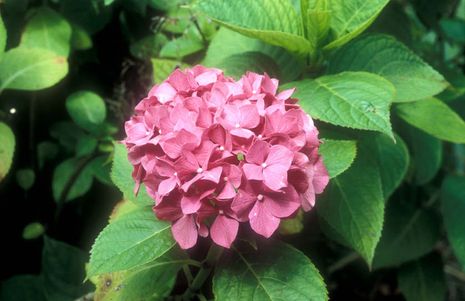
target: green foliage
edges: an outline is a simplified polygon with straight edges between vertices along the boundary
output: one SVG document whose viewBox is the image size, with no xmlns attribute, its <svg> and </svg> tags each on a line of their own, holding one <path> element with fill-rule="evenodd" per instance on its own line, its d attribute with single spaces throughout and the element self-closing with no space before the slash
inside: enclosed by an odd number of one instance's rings
<svg viewBox="0 0 465 301">
<path fill-rule="evenodd" d="M 375 0 L 371 1 L 359 0 L 346 1 L 342 0 L 328 0 L 329 4 L 328 7 L 331 12 L 330 22 L 330 26 L 332 34 L 332 41 L 323 48 L 328 49 L 339 47 L 353 39 L 365 30 L 372 23 L 389 1 L 387 0 Z"/>
<path fill-rule="evenodd" d="M 365 71 L 377 74 L 387 79 L 394 85 L 396 92 L 394 101 L 399 102 L 413 101 L 436 95 L 440 92 L 445 89 L 448 84 L 443 77 L 414 53 L 401 43 L 397 41 L 392 37 L 384 35 L 367 35 L 350 43 L 338 51 L 331 59 L 329 69 L 329 73 L 338 73 L 344 71 Z"/>
<path fill-rule="evenodd" d="M 45 164 L 45 162 L 54 159 L 57 155 L 59 150 L 58 146 L 54 143 L 49 141 L 42 141 L 44 142 L 40 142 L 37 146 L 37 157 L 39 169 L 43 168 Z"/>
<path fill-rule="evenodd" d="M 2 57 L 6 46 L 7 38 L 7 33 L 1 15 L 0 16 L 0 60 Z"/>
<path fill-rule="evenodd" d="M 32 187 L 35 181 L 35 174 L 34 170 L 33 170 L 29 168 L 25 169 L 20 169 L 16 171 L 16 179 L 19 186 L 23 189 L 27 191 L 28 190 Z"/>
<path fill-rule="evenodd" d="M 391 200 L 388 204 L 386 210 L 385 223 L 383 229 L 382 236 L 377 248 L 373 263 L 373 268 L 378 268 L 396 266 L 424 255 L 431 251 L 440 235 L 439 220 L 435 212 L 430 209 L 417 208 L 411 203 L 407 201 Z"/>
<path fill-rule="evenodd" d="M 130 212 L 111 223 L 99 234 L 92 248 L 90 261 L 88 271 L 88 277 L 105 273 L 131 269 L 144 265 L 162 256 L 172 249 L 175 243 L 171 235 L 170 226 L 167 222 L 158 221 L 150 207 L 142 207 L 140 209 Z"/>
<path fill-rule="evenodd" d="M 88 91 L 79 91 L 70 95 L 66 100 L 66 106 L 67 110 L 74 122 L 82 128 L 86 130 L 91 132 L 96 130 L 104 121 L 106 117 L 106 109 L 105 104 L 102 98 L 96 94 L 92 92 Z"/>
<path fill-rule="evenodd" d="M 430 98 L 410 103 L 400 104 L 395 107 L 397 115 L 408 123 L 439 139 L 456 143 L 465 143 L 465 121 L 447 105 L 438 99 L 434 98 Z M 431 122 L 432 118 L 434 118 L 435 122 Z"/>
<path fill-rule="evenodd" d="M 446 284 L 443 269 L 443 264 L 439 255 L 431 254 L 420 259 L 401 266 L 398 275 L 399 288 L 404 295 L 407 301 L 439 301 L 444 300 L 446 293 Z"/>
<path fill-rule="evenodd" d="M 447 232 L 447 236 L 456 256 L 464 269 L 465 269 L 465 237 L 463 233 L 465 226 L 465 221 L 463 218 L 463 213 L 465 209 L 465 177 L 461 176 L 449 176 L 444 181 L 441 189 L 442 207 L 444 218 L 445 227 Z"/>
<path fill-rule="evenodd" d="M 6 52 L 0 62 L 0 92 L 6 89 L 31 90 L 38 90 L 50 87 L 54 85 L 64 78 L 68 72 L 68 63 L 66 58 L 58 55 L 48 50 L 40 49 L 15 48 Z"/>
<path fill-rule="evenodd" d="M 248 1 L 244 0 L 230 1 L 203 0 L 198 2 L 195 8 L 220 24 L 249 37 L 259 39 L 267 43 L 285 48 L 290 51 L 299 54 L 305 54 L 313 51 L 312 46 L 309 41 L 304 38 L 301 29 L 301 19 L 292 5 L 288 0 L 270 0 Z"/>
<path fill-rule="evenodd" d="M 66 20 L 53 10 L 45 7 L 38 9 L 26 25 L 21 40 L 20 48 L 42 48 L 51 51 L 60 56 L 67 57 L 70 51 L 71 32 L 71 27 Z"/>
<path fill-rule="evenodd" d="M 285 243 L 275 242 L 272 247 L 262 247 L 257 251 L 241 252 L 235 251 L 231 258 L 223 259 L 213 279 L 213 289 L 216 300 L 316 300 L 328 300 L 326 288 L 322 278 L 317 270 L 308 258 L 299 251 Z"/>
<path fill-rule="evenodd" d="M 0 122 L 0 182 L 5 178 L 9 171 L 12 164 L 15 147 L 15 138 L 14 134 L 9 126 L 2 122 Z"/>
<path fill-rule="evenodd" d="M 314 118 L 336 125 L 357 129 L 361 129 L 377 131 L 384 133 L 392 137 L 392 131 L 390 121 L 389 111 L 390 105 L 394 97 L 395 91 L 391 83 L 379 76 L 364 72 L 346 72 L 335 75 L 324 76 L 313 80 L 308 79 L 288 84 L 286 87 L 298 87 L 294 96 L 300 99 L 300 105 Z"/>
<path fill-rule="evenodd" d="M 53 197 L 56 202 L 69 201 L 73 200 L 83 195 L 91 188 L 93 180 L 93 174 L 87 158 L 83 158 L 79 159 L 75 158 L 71 158 L 64 161 L 56 167 L 53 174 L 52 185 Z"/>
<path fill-rule="evenodd" d="M 0 292 L 0 300 L 5 301 L 13 301 L 17 300 L 28 301 L 47 301 L 47 300 L 44 294 L 44 290 L 42 281 L 41 277 L 33 275 L 20 275 L 11 278 L 4 282 L 1 287 Z"/>
<path fill-rule="evenodd" d="M 165 80 L 171 73 L 173 71 L 178 67 L 182 69 L 187 67 L 187 65 L 180 62 L 180 61 L 164 59 L 151 59 L 154 77 L 154 81 L 155 83 L 159 83 Z"/>
<path fill-rule="evenodd" d="M 323 161 L 331 178 L 333 178 L 344 172 L 346 170 L 351 166 L 356 156 L 357 151 L 356 146 L 356 141 L 346 140 L 337 140 L 325 139 L 321 145 L 319 149 L 319 154 L 323 157 Z"/>
<path fill-rule="evenodd" d="M 23 239 L 28 240 L 35 239 L 41 236 L 45 233 L 45 229 L 43 225 L 41 223 L 35 222 L 27 225 L 26 226 L 23 230 L 23 231 L 22 235 Z"/>
<path fill-rule="evenodd" d="M 258 52 L 250 51 L 252 52 L 246 52 L 239 54 L 234 54 L 224 59 L 215 66 L 222 69 L 226 75 L 231 76 L 238 79 L 244 74 L 248 71 L 260 73 L 266 73 L 273 77 L 279 78 L 280 72 L 279 68 L 272 58 L 265 54 Z"/>
<path fill-rule="evenodd" d="M 364 159 L 370 155 L 368 150 L 364 147 L 359 146 L 357 157 L 349 170 L 332 179 L 323 196 L 317 203 L 317 210 L 320 221 L 326 233 L 333 239 L 352 248 L 360 254 L 370 266 L 373 259 L 376 246 L 381 236 L 381 231 L 383 226 L 384 210 L 384 201 L 381 181 L 377 167 Z"/>
</svg>

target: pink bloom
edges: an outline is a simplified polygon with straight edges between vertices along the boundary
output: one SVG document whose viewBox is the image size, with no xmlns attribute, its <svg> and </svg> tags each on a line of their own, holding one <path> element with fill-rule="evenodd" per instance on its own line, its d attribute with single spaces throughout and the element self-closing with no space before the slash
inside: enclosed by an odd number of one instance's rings
<svg viewBox="0 0 465 301">
<path fill-rule="evenodd" d="M 265 237 L 270 237 L 276 231 L 281 219 L 290 217 L 301 207 L 306 211 L 314 207 L 316 195 L 322 193 L 329 180 L 328 174 L 318 153 L 319 142 L 318 132 L 311 119 L 300 107 L 292 96 L 294 88 L 278 93 L 278 80 L 268 76 L 249 72 L 238 81 L 224 76 L 222 70 L 196 66 L 190 69 L 176 70 L 162 83 L 152 88 L 149 93 L 136 107 L 134 116 L 125 123 L 126 138 L 122 141 L 128 149 L 128 159 L 134 167 L 135 193 L 143 182 L 148 193 L 154 200 L 154 213 L 158 219 L 172 222 L 172 236 L 184 250 L 195 246 L 200 237 L 210 237 L 214 243 L 229 249 L 238 234 L 241 223 L 248 223 L 253 231 Z"/>
</svg>

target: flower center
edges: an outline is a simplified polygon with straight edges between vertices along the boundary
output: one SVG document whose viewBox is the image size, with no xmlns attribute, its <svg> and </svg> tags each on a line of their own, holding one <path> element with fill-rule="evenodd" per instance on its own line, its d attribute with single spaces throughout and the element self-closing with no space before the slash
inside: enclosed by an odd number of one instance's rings
<svg viewBox="0 0 465 301">
<path fill-rule="evenodd" d="M 225 176 L 223 179 L 224 181 L 228 181 L 229 179 L 229 178 Z"/>
<path fill-rule="evenodd" d="M 240 124 L 238 123 L 236 123 L 235 126 L 235 128 L 240 128 Z"/>
<path fill-rule="evenodd" d="M 201 173 L 203 172 L 203 169 L 200 167 L 195 171 L 200 174 Z"/>
<path fill-rule="evenodd" d="M 176 177 L 178 175 L 177 172 L 174 172 L 174 174 L 172 174 Z"/>
<path fill-rule="evenodd" d="M 257 137 L 258 139 L 262 139 L 263 137 L 260 133 Z"/>
<path fill-rule="evenodd" d="M 159 134 L 162 134 L 162 130 L 160 128 L 158 131 Z"/>
<path fill-rule="evenodd" d="M 225 150 L 224 146 L 220 146 L 219 149 L 220 151 L 224 151 Z"/>
<path fill-rule="evenodd" d="M 219 214 L 222 215 L 224 214 L 224 211 L 223 210 L 219 210 Z"/>
<path fill-rule="evenodd" d="M 260 165 L 264 168 L 268 167 L 267 166 L 267 163 L 265 162 L 264 162 Z"/>
<path fill-rule="evenodd" d="M 257 196 L 257 200 L 260 201 L 262 201 L 264 197 L 262 194 L 258 194 Z"/>
</svg>

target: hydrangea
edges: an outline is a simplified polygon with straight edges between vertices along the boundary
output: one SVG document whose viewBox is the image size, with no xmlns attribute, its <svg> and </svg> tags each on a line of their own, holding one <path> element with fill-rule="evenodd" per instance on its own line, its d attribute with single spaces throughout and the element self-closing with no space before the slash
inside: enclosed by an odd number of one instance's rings
<svg viewBox="0 0 465 301">
<path fill-rule="evenodd" d="M 133 177 L 136 183 L 136 192 L 141 182 L 145 184 L 148 194 L 156 201 L 153 209 L 158 219 L 172 222 L 172 234 L 182 248 L 187 249 L 195 245 L 199 236 L 210 237 L 218 245 L 229 248 L 237 236 L 240 223 L 248 223 L 255 232 L 267 238 L 275 232 L 283 218 L 290 218 L 302 207 L 306 212 L 314 206 L 316 194 L 322 193 L 329 180 L 328 174 L 318 153 L 319 141 L 318 132 L 311 119 L 300 107 L 292 96 L 294 88 L 278 93 L 278 80 L 248 71 L 238 82 L 225 76 L 221 70 L 197 66 L 182 71 L 177 69 L 162 83 L 153 87 L 147 97 L 136 106 L 134 116 L 124 125 L 127 136 L 123 141 L 127 148 L 129 160 L 134 165 Z"/>
</svg>

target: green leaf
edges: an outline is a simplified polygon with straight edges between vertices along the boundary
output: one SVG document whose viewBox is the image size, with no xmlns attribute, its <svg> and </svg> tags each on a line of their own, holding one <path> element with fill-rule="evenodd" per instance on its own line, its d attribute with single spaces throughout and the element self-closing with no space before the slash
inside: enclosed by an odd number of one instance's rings
<svg viewBox="0 0 465 301">
<path fill-rule="evenodd" d="M 113 164 L 111 174 L 111 178 L 113 182 L 119 189 L 123 194 L 124 198 L 129 200 L 139 205 L 144 206 L 154 206 L 154 200 L 149 197 L 146 192 L 143 184 L 141 185 L 137 195 L 134 194 L 135 183 L 132 177 L 133 167 L 128 160 L 128 156 L 127 151 L 124 145 L 117 143 L 115 143 Z"/>
<path fill-rule="evenodd" d="M 404 142 L 399 136 L 395 135 L 395 142 L 387 136 L 379 134 L 367 134 L 364 138 L 362 142 L 368 150 L 369 157 L 377 167 L 382 186 L 384 199 L 387 200 L 389 197 L 400 184 L 404 178 L 407 172 L 409 164 L 409 155 L 407 147 Z"/>
<path fill-rule="evenodd" d="M 411 164 L 413 168 L 413 182 L 419 185 L 424 185 L 433 179 L 439 170 L 441 166 L 443 154 L 443 149 L 441 141 L 405 123 L 400 129 L 400 133 L 407 144 L 411 154 Z"/>
<path fill-rule="evenodd" d="M 74 151 L 79 140 L 85 134 L 75 123 L 66 121 L 64 122 L 58 122 L 52 125 L 50 129 L 50 136 L 58 140 L 59 144 L 65 148 L 69 153 Z"/>
<path fill-rule="evenodd" d="M 14 134 L 8 125 L 0 121 L 0 182 L 5 178 L 9 171 L 12 164 L 15 147 L 15 138 Z"/>
<path fill-rule="evenodd" d="M 71 33 L 71 27 L 67 21 L 59 14 L 53 10 L 46 7 L 43 7 L 38 9 L 28 22 L 22 35 L 21 40 L 20 47 L 25 48 L 41 48 L 46 49 L 60 56 L 67 57 L 70 51 Z"/>
<path fill-rule="evenodd" d="M 333 178 L 344 172 L 346 170 L 351 166 L 356 156 L 357 151 L 356 146 L 356 141 L 346 140 L 336 140 L 324 139 L 322 143 L 319 148 L 319 153 L 322 157 L 326 168 L 331 178 Z"/>
<path fill-rule="evenodd" d="M 90 91 L 79 91 L 70 95 L 66 100 L 66 106 L 67 110 L 74 122 L 82 128 L 86 130 L 91 132 L 96 130 L 104 121 L 106 117 L 106 107 L 104 102 L 102 98 L 98 95 Z"/>
<path fill-rule="evenodd" d="M 398 104 L 395 108 L 397 115 L 408 123 L 439 139 L 455 143 L 465 143 L 465 121 L 444 103 L 436 98 L 430 98 L 410 103 Z"/>
<path fill-rule="evenodd" d="M 80 50 L 87 50 L 92 48 L 93 44 L 91 36 L 82 28 L 78 25 L 72 25 L 71 45 L 73 49 Z"/>
<path fill-rule="evenodd" d="M 53 174 L 52 185 L 53 196 L 56 202 L 59 202 L 60 200 L 69 201 L 73 200 L 83 195 L 91 188 L 93 180 L 92 173 L 92 169 L 91 169 L 87 158 L 78 159 L 74 158 L 70 158 L 60 163 L 55 169 Z M 62 195 L 66 192 L 66 196 Z"/>
<path fill-rule="evenodd" d="M 0 300 L 5 301 L 47 301 L 44 290 L 42 278 L 40 276 L 32 275 L 21 275 L 10 278 L 2 283 L 0 290 Z"/>
<path fill-rule="evenodd" d="M 234 78 L 238 79 L 248 71 L 251 71 L 259 73 L 267 73 L 272 77 L 276 78 L 280 78 L 280 72 L 279 68 L 272 58 L 265 54 L 260 52 L 246 52 L 232 55 L 226 58 L 217 65 L 218 68 L 224 70 L 225 74 Z"/>
<path fill-rule="evenodd" d="M 327 291 L 321 275 L 309 259 L 299 251 L 287 244 L 277 241 L 269 248 L 260 247 L 259 251 L 252 251 L 245 253 L 236 251 L 231 258 L 221 260 L 213 279 L 213 290 L 216 300 L 220 301 L 227 300 L 285 300 L 289 301 L 298 300 L 328 300 Z"/>
<path fill-rule="evenodd" d="M 6 52 L 0 62 L 0 93 L 5 89 L 30 90 L 39 90 L 53 86 L 64 78 L 68 72 L 68 63 L 65 57 L 57 55 L 50 51 L 42 49 L 31 49 L 15 48 Z"/>
<path fill-rule="evenodd" d="M 447 290 L 441 257 L 435 253 L 418 260 L 402 265 L 398 273 L 398 281 L 400 289 L 407 301 L 441 301 L 445 300 L 446 292 Z"/>
<path fill-rule="evenodd" d="M 95 300 L 104 301 L 124 301 L 129 300 L 134 301 L 157 300 L 161 301 L 168 297 L 176 281 L 176 277 L 179 270 L 186 261 L 185 255 L 180 252 L 171 252 L 154 261 L 133 270 L 109 273 L 100 275 L 96 284 L 97 288 L 95 294 Z"/>
<path fill-rule="evenodd" d="M 167 79 L 168 76 L 178 67 L 182 69 L 186 68 L 189 66 L 188 65 L 176 60 L 159 59 L 153 58 L 155 59 L 151 59 L 154 77 L 154 82 L 158 84 Z"/>
<path fill-rule="evenodd" d="M 220 24 L 225 26 L 230 29 L 252 38 L 256 38 L 273 45 L 282 47 L 292 52 L 299 54 L 306 54 L 314 51 L 312 44 L 302 36 L 301 26 L 301 20 L 291 3 L 287 0 L 262 0 L 250 1 L 244 0 L 228 1 L 202 0 L 197 3 L 195 8 Z"/>
<path fill-rule="evenodd" d="M 434 211 L 427 209 L 417 208 L 410 202 L 403 202 L 393 198 L 387 205 L 386 210 L 385 222 L 381 239 L 378 245 L 373 262 L 373 268 L 378 268 L 396 266 L 424 255 L 432 250 L 439 237 L 440 233 L 439 221 L 437 216 Z"/>
<path fill-rule="evenodd" d="M 184 35 L 178 38 L 176 38 L 164 44 L 160 51 L 160 57 L 171 58 L 179 59 L 185 56 L 198 52 L 204 48 L 204 44 L 200 34 L 195 26 L 190 26 Z"/>
<path fill-rule="evenodd" d="M 107 155 L 103 155 L 98 157 L 97 157 L 90 162 L 90 167 L 96 179 L 103 183 L 107 185 L 112 185 L 113 183 L 110 177 L 111 169 L 111 159 L 110 161 Z"/>
<path fill-rule="evenodd" d="M 274 60 L 278 66 L 281 73 L 280 82 L 288 82 L 297 78 L 303 71 L 305 64 L 282 48 L 267 44 L 259 40 L 250 38 L 228 29 L 223 26 L 216 34 L 209 45 L 206 55 L 202 63 L 206 66 L 215 67 L 226 58 L 236 54 L 247 52 L 260 52 L 266 54 Z M 234 44 L 234 47 L 229 46 Z"/>
<path fill-rule="evenodd" d="M 317 209 L 318 215 L 325 231 L 330 237 L 345 245 L 349 246 L 359 253 L 371 267 L 376 246 L 381 236 L 381 231 L 383 226 L 384 208 L 384 199 L 378 167 L 369 160 L 365 160 L 370 156 L 369 150 L 362 145 L 359 145 L 357 158 L 349 169 L 331 181 L 325 192 L 317 203 Z"/>
<path fill-rule="evenodd" d="M 395 87 L 397 92 L 395 98 L 395 102 L 402 102 L 413 101 L 436 95 L 446 88 L 448 84 L 442 75 L 440 74 L 413 52 L 400 42 L 391 37 L 386 35 L 377 34 L 375 35 L 367 35 L 350 43 L 339 50 L 330 61 L 329 70 L 330 73 L 338 73 L 344 71 L 365 71 L 377 74 L 389 80 Z"/>
<path fill-rule="evenodd" d="M 2 57 L 6 47 L 7 37 L 7 33 L 1 15 L 0 16 L 0 60 Z"/>
<path fill-rule="evenodd" d="M 23 230 L 22 237 L 26 240 L 30 240 L 35 239 L 41 236 L 45 233 L 45 229 L 43 225 L 42 224 L 37 222 L 34 222 L 27 225 L 26 226 Z"/>
<path fill-rule="evenodd" d="M 112 14 L 112 6 L 105 6 L 103 1 L 87 0 L 81 0 L 77 1 L 73 0 L 60 0 L 61 10 L 63 14 L 71 23 L 76 24 L 80 26 L 90 34 L 93 34 L 100 30 L 110 21 Z"/>
<path fill-rule="evenodd" d="M 22 189 L 27 191 L 28 190 L 32 187 L 35 181 L 35 175 L 34 170 L 28 168 L 26 169 L 20 169 L 16 171 L 16 179 L 18 184 Z"/>
<path fill-rule="evenodd" d="M 130 44 L 130 51 L 132 55 L 142 60 L 145 60 L 151 58 L 158 57 L 160 51 L 163 45 L 167 43 L 168 41 L 167 37 L 159 32 L 158 34 L 154 34 L 147 36 L 135 42 Z"/>
<path fill-rule="evenodd" d="M 97 148 L 98 140 L 90 135 L 83 135 L 79 137 L 76 147 L 76 157 L 80 157 L 92 154 L 95 150 Z"/>
<path fill-rule="evenodd" d="M 283 235 L 292 235 L 300 233 L 304 228 L 304 218 L 303 211 L 299 210 L 297 214 L 294 217 L 281 220 L 280 224 L 279 225 L 279 233 Z"/>
<path fill-rule="evenodd" d="M 40 142 L 37 146 L 37 157 L 39 168 L 39 170 L 43 168 L 46 161 L 53 160 L 57 155 L 59 150 L 57 144 L 54 143 L 49 141 L 42 141 L 44 142 Z"/>
<path fill-rule="evenodd" d="M 127 213 L 120 218 L 109 224 L 98 236 L 92 248 L 90 261 L 88 271 L 88 277 L 104 273 L 130 269 L 146 264 L 162 256 L 172 249 L 175 243 L 172 237 L 169 223 L 157 220 L 153 212 L 151 207 L 142 207 L 141 209 Z"/>
<path fill-rule="evenodd" d="M 48 301 L 73 301 L 89 292 L 92 287 L 88 284 L 82 284 L 85 277 L 85 264 L 87 261 L 87 255 L 80 250 L 63 242 L 57 241 L 45 236 L 44 239 L 44 247 L 42 253 L 42 274 L 46 295 Z"/>
<path fill-rule="evenodd" d="M 443 215 L 448 238 L 456 256 L 461 264 L 463 269 L 465 270 L 465 237 L 463 234 L 463 229 L 465 229 L 465 220 L 462 218 L 465 211 L 465 177 L 461 176 L 449 176 L 443 182 L 441 190 Z"/>
<path fill-rule="evenodd" d="M 465 43 L 465 20 L 457 19 L 447 19 L 443 18 L 445 19 L 441 19 L 439 23 L 442 31 L 443 31 L 448 38 L 456 42 L 463 43 Z"/>
<path fill-rule="evenodd" d="M 312 44 L 316 48 L 324 41 L 328 34 L 330 29 L 331 12 L 329 9 L 329 0 L 315 0 L 311 1 L 307 0 L 301 0 L 301 13 L 304 25 L 305 36 Z"/>
<path fill-rule="evenodd" d="M 299 104 L 314 118 L 333 124 L 351 128 L 378 131 L 393 137 L 390 121 L 389 112 L 390 105 L 394 97 L 395 90 L 391 83 L 379 76 L 364 72 L 344 72 L 339 74 L 324 76 L 313 80 L 309 79 L 290 83 L 285 85 L 285 88 L 296 87 L 295 97 L 300 99 Z"/>
<path fill-rule="evenodd" d="M 375 0 L 371 1 L 359 0 L 353 0 L 349 1 L 343 0 L 330 0 L 329 9 L 331 12 L 330 26 L 334 37 L 333 41 L 326 45 L 323 49 L 330 49 L 339 47 L 348 42 L 360 34 L 371 25 L 382 10 L 389 2 L 389 0 Z"/>
</svg>

